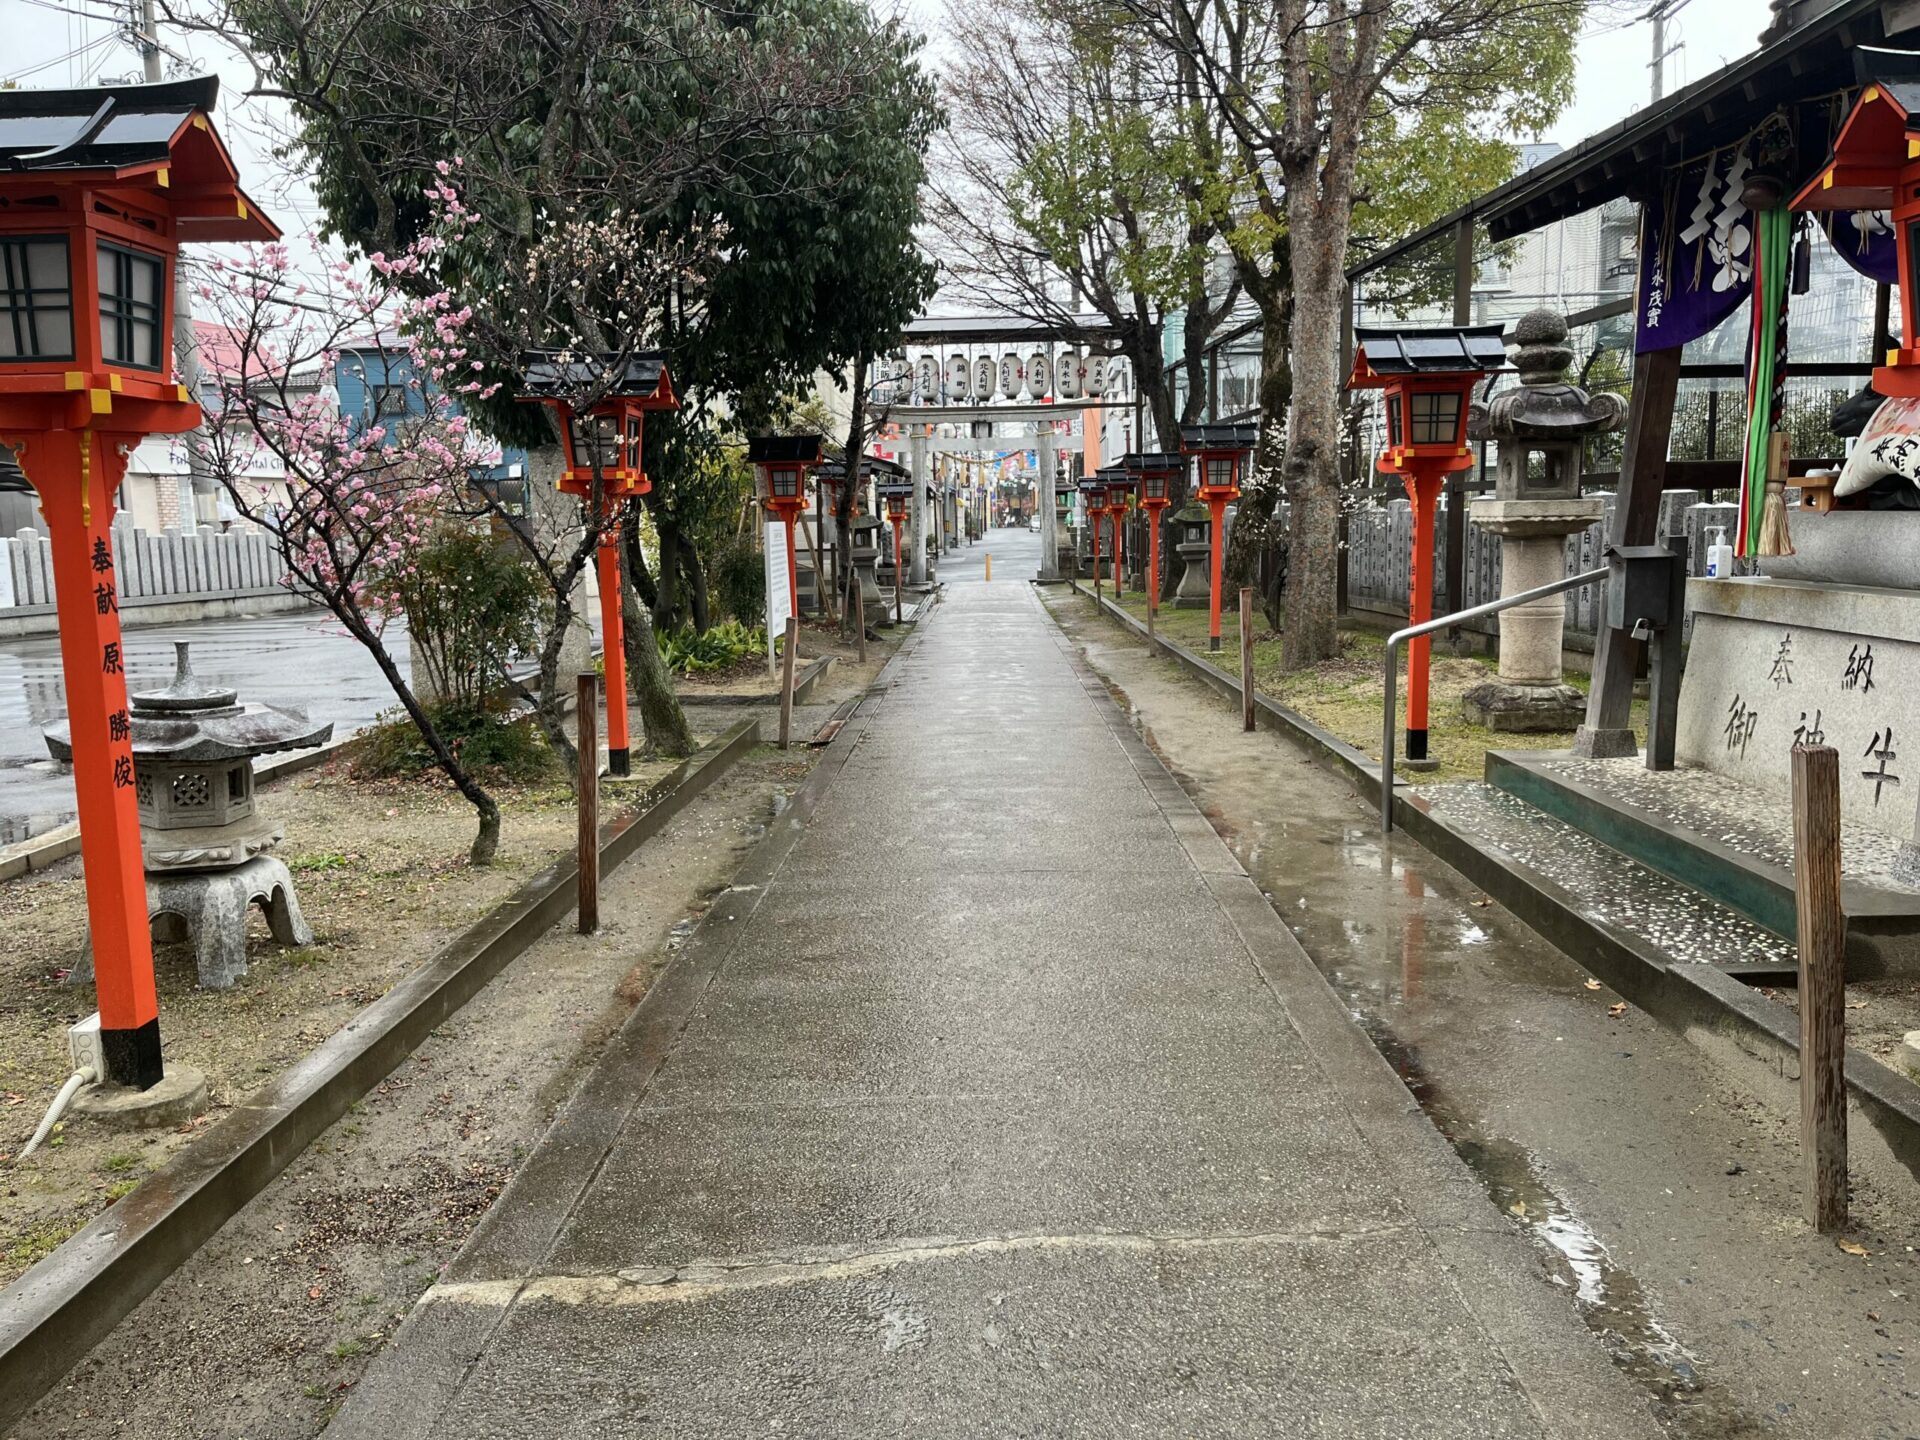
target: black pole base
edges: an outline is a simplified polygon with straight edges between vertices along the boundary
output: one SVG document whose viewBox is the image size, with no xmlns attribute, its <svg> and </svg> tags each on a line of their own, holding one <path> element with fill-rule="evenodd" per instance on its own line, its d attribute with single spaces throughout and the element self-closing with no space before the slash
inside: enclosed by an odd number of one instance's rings
<svg viewBox="0 0 1920 1440">
<path fill-rule="evenodd" d="M 159 1024 L 156 1018 L 137 1028 L 129 1030 L 101 1029 L 101 1042 L 107 1082 L 145 1091 L 163 1080 Z"/>
<path fill-rule="evenodd" d="M 1211 635 L 1209 638 L 1209 643 L 1208 647 L 1210 652 L 1218 652 L 1221 648 L 1221 637 L 1217 635 Z"/>
<path fill-rule="evenodd" d="M 613 776 L 625 777 L 631 773 L 629 748 L 609 749 L 608 766 L 608 773 Z"/>
<path fill-rule="evenodd" d="M 1408 760 L 1419 761 L 1428 759 L 1428 732 L 1426 728 L 1414 729 L 1409 727 L 1405 734 L 1405 756 Z"/>
</svg>

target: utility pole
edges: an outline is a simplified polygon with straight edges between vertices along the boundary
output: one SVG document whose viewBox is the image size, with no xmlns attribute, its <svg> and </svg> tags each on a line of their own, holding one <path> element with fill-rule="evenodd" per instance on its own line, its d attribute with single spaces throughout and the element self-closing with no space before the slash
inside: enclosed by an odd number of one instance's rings
<svg viewBox="0 0 1920 1440">
<path fill-rule="evenodd" d="M 176 263 L 173 344 L 176 368 L 183 386 L 196 400 L 200 397 L 201 373 L 194 317 L 191 273 L 183 250 Z M 207 459 L 204 427 L 198 427 L 185 437 L 190 483 L 191 513 L 181 515 L 183 531 L 217 525 L 216 483 Z M 163 79 L 157 15 L 155 0 L 138 0 L 138 27 L 132 40 L 141 57 L 144 80 L 156 84 Z"/>
<path fill-rule="evenodd" d="M 1667 42 L 1667 21 L 1691 0 L 1658 0 L 1643 17 L 1652 21 L 1651 103 L 1658 103 L 1664 96 L 1664 60 L 1684 47 L 1682 41 L 1669 46 Z"/>
</svg>

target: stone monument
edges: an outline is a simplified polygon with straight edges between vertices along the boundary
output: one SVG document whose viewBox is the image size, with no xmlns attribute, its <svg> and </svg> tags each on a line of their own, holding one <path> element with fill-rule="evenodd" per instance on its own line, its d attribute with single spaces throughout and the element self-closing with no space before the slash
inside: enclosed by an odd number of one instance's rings
<svg viewBox="0 0 1920 1440">
<path fill-rule="evenodd" d="M 284 838 L 284 829 L 257 810 L 251 761 L 257 755 L 325 743 L 332 735 L 332 723 L 316 725 L 297 711 L 237 701 L 237 692 L 202 681 L 191 669 L 188 642 L 176 642 L 176 675 L 167 687 L 130 695 L 134 790 L 139 813 L 149 915 L 157 940 L 193 940 L 201 984 L 225 989 L 246 973 L 246 919 L 250 904 L 262 905 L 275 940 L 284 945 L 309 945 L 313 937 L 300 911 L 287 866 L 265 852 Z M 61 720 L 45 732 L 49 749 L 56 760 L 71 761 L 68 724 Z M 92 978 L 91 945 L 70 978 L 81 984 Z"/>
<path fill-rule="evenodd" d="M 1564 317 L 1543 308 L 1519 317 L 1508 337 L 1521 383 L 1469 408 L 1469 437 L 1499 443 L 1494 497 L 1473 501 L 1471 518 L 1485 531 L 1501 537 L 1501 593 L 1502 599 L 1566 578 L 1565 540 L 1602 517 L 1602 501 L 1581 497 L 1585 438 L 1619 429 L 1625 423 L 1626 401 L 1614 393 L 1591 394 L 1565 377 L 1573 356 Z M 1461 700 L 1464 718 L 1498 732 L 1574 730 L 1585 716 L 1586 696 L 1563 680 L 1562 653 L 1565 600 L 1556 595 L 1499 612 L 1499 677 L 1474 686 Z"/>
<path fill-rule="evenodd" d="M 1194 500 L 1173 513 L 1172 519 L 1178 538 L 1175 549 L 1182 563 L 1181 578 L 1169 604 L 1176 609 L 1209 609 L 1211 601 L 1210 542 L 1211 514 L 1206 504 Z"/>
</svg>

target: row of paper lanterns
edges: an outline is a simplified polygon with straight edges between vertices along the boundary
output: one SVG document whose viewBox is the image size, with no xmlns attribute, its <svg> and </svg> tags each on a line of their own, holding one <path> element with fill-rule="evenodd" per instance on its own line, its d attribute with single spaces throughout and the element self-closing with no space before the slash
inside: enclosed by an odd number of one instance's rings
<svg viewBox="0 0 1920 1440">
<path fill-rule="evenodd" d="M 911 371 L 913 399 L 923 402 L 986 402 L 995 398 L 1018 399 L 1024 393 L 1032 399 L 1071 399 L 1100 397 L 1120 381 L 1120 369 L 1104 355 L 1066 351 L 1056 359 L 1044 351 L 1036 351 L 1023 359 L 1010 351 L 998 358 L 951 355 L 943 368 L 936 354 L 922 354 Z"/>
</svg>

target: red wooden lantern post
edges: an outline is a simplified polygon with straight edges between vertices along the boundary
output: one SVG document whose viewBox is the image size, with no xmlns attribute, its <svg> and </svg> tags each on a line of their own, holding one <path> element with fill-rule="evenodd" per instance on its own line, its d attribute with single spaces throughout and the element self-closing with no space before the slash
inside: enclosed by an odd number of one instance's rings
<svg viewBox="0 0 1920 1440">
<path fill-rule="evenodd" d="M 896 610 L 896 624 L 902 620 L 904 583 L 902 544 L 903 531 L 908 519 L 908 504 L 912 491 L 913 480 L 905 476 L 875 481 L 876 496 L 885 502 L 893 537 Z"/>
<path fill-rule="evenodd" d="M 1210 616 L 1209 651 L 1220 650 L 1220 623 L 1225 507 L 1240 495 L 1239 474 L 1244 458 L 1250 454 L 1257 439 L 1256 426 L 1215 424 L 1183 427 L 1181 432 L 1182 450 L 1187 455 L 1197 457 L 1200 468 L 1195 494 L 1210 507 Z"/>
<path fill-rule="evenodd" d="M 38 494 L 51 545 L 90 933 L 94 950 L 105 1081 L 146 1090 L 164 1078 L 111 528 L 129 454 L 145 434 L 188 432 L 202 420 L 196 398 L 172 379 L 174 267 L 181 242 L 273 240 L 279 233 L 238 188 L 236 169 L 210 123 L 218 82 L 211 76 L 162 84 L 62 91 L 0 90 L 0 434 Z"/>
<path fill-rule="evenodd" d="M 1416 626 L 1432 618 L 1436 504 L 1446 475 L 1471 468 L 1474 460 L 1465 435 L 1472 390 L 1506 359 L 1498 325 L 1430 330 L 1355 330 L 1355 365 L 1347 387 L 1385 389 L 1387 444 L 1376 463 L 1380 472 L 1401 476 L 1410 498 L 1414 524 L 1410 571 L 1409 622 Z M 1415 765 L 1428 761 L 1430 636 L 1409 641 L 1406 758 Z"/>
<path fill-rule="evenodd" d="M 1789 202 L 1793 212 L 1890 210 L 1895 232 L 1901 316 L 1900 344 L 1887 352 L 1872 374 L 1872 389 L 1883 397 L 1920 397 L 1920 260 L 1920 58 L 1910 53 L 1860 47 L 1855 53 L 1870 79 L 1836 137 L 1830 163 Z"/>
<path fill-rule="evenodd" d="M 1131 506 L 1135 478 L 1122 467 L 1105 467 L 1098 473 L 1106 479 L 1106 501 L 1107 513 L 1111 518 L 1113 538 L 1112 561 L 1115 599 L 1121 598 L 1124 581 L 1124 543 L 1123 528 L 1126 515 Z"/>
<path fill-rule="evenodd" d="M 1091 535 L 1091 561 L 1096 599 L 1100 596 L 1101 582 L 1101 521 L 1105 513 L 1106 480 L 1100 471 L 1079 480 L 1078 488 L 1082 494 Z"/>
<path fill-rule="evenodd" d="M 679 408 L 661 353 L 639 352 L 621 356 L 531 350 L 521 355 L 522 400 L 545 404 L 555 413 L 567 462 L 557 488 L 588 501 L 597 533 L 596 570 L 601 611 L 606 694 L 609 774 L 630 774 L 630 736 L 620 556 L 620 511 L 628 501 L 651 490 L 643 465 L 644 412 Z"/>
<path fill-rule="evenodd" d="M 1150 621 L 1157 612 L 1160 590 L 1159 535 L 1161 516 L 1171 502 L 1172 481 L 1184 468 L 1184 457 L 1176 453 L 1132 453 L 1123 457 L 1122 465 L 1139 483 L 1141 508 L 1146 512 L 1149 554 L 1146 579 L 1147 603 Z"/>
<path fill-rule="evenodd" d="M 822 441 L 819 435 L 754 437 L 749 440 L 748 459 L 755 466 L 757 495 L 764 508 L 783 522 L 791 609 L 795 615 L 799 611 L 795 530 L 796 517 L 806 509 L 805 477 L 808 470 L 820 463 Z"/>
</svg>

